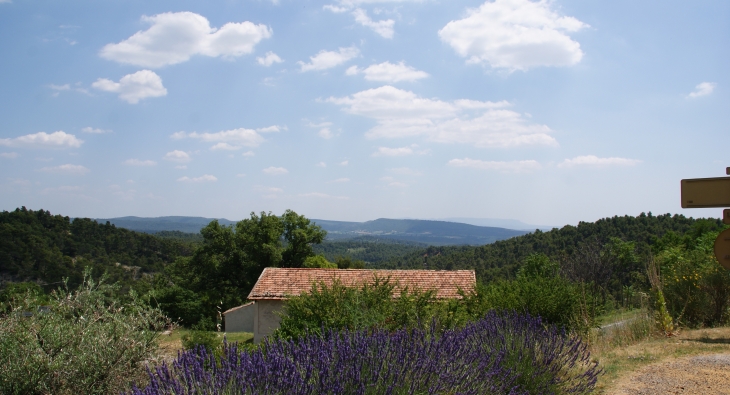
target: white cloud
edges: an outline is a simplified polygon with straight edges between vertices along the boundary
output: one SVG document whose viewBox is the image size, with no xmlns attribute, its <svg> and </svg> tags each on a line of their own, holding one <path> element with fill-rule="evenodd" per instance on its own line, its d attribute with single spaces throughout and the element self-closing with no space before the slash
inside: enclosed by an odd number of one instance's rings
<svg viewBox="0 0 730 395">
<path fill-rule="evenodd" d="M 63 91 L 69 90 L 71 89 L 70 84 L 57 85 L 55 84 L 50 84 L 47 86 L 55 92 L 51 96 L 55 97 L 59 96 L 60 92 Z"/>
<path fill-rule="evenodd" d="M 364 69 L 360 69 L 356 66 L 352 66 L 346 70 L 346 75 L 351 75 L 364 74 L 364 79 L 371 81 L 387 82 L 392 83 L 403 81 L 407 81 L 412 82 L 429 76 L 429 74 L 406 65 L 402 61 L 397 64 L 393 64 L 387 61 L 382 63 L 372 65 Z"/>
<path fill-rule="evenodd" d="M 0 158 L 11 159 L 17 158 L 19 155 L 18 153 L 14 152 L 4 152 L 0 153 Z"/>
<path fill-rule="evenodd" d="M 157 162 L 150 160 L 129 159 L 124 162 L 125 165 L 134 166 L 153 166 L 157 164 Z"/>
<path fill-rule="evenodd" d="M 187 165 L 176 165 L 174 168 L 176 169 L 183 170 L 187 169 Z"/>
<path fill-rule="evenodd" d="M 275 175 L 273 176 L 286 174 L 289 172 L 286 168 L 280 167 L 275 167 L 271 166 L 273 167 L 269 167 L 262 170 L 264 174 L 271 175 Z"/>
<path fill-rule="evenodd" d="M 615 157 L 602 158 L 592 155 L 587 155 L 585 156 L 579 156 L 572 159 L 566 159 L 557 166 L 560 167 L 587 166 L 601 167 L 610 166 L 633 166 L 643 162 L 640 160 Z"/>
<path fill-rule="evenodd" d="M 250 157 L 255 156 L 255 153 L 252 151 L 248 151 L 241 154 L 241 155 L 245 157 Z"/>
<path fill-rule="evenodd" d="M 547 126 L 530 123 L 519 113 L 505 109 L 510 104 L 506 101 L 496 102 L 486 102 L 471 100 L 457 100 L 450 102 L 419 97 L 412 92 L 403 90 L 390 86 L 385 86 L 359 92 L 347 97 L 337 98 L 331 97 L 326 101 L 339 105 L 347 113 L 364 116 L 376 120 L 378 124 L 366 133 L 366 137 L 373 139 L 386 138 L 399 138 L 415 136 L 423 136 L 430 141 L 442 143 L 456 143 L 471 144 L 478 147 L 513 147 L 525 145 L 543 145 L 556 146 L 558 142 L 550 135 L 552 131 Z"/>
<path fill-rule="evenodd" d="M 81 129 L 82 132 L 92 134 L 100 134 L 111 133 L 112 131 L 113 130 L 108 130 L 97 128 L 87 127 L 85 127 Z"/>
<path fill-rule="evenodd" d="M 79 148 L 83 142 L 71 134 L 68 134 L 62 131 L 57 131 L 50 134 L 44 132 L 40 132 L 9 139 L 0 139 L 0 146 L 35 148 Z"/>
<path fill-rule="evenodd" d="M 348 166 L 349 162 L 350 161 L 346 160 L 341 162 L 338 164 L 341 166 Z"/>
<path fill-rule="evenodd" d="M 191 159 L 189 154 L 183 151 L 178 150 L 174 150 L 165 154 L 164 159 L 169 161 L 181 163 L 185 163 L 190 161 Z"/>
<path fill-rule="evenodd" d="M 348 182 L 351 180 L 348 178 L 340 178 L 330 181 L 330 183 L 343 183 Z"/>
<path fill-rule="evenodd" d="M 119 98 L 131 104 L 136 104 L 142 99 L 149 97 L 159 97 L 167 95 L 167 90 L 163 85 L 160 77 L 155 73 L 149 70 L 142 70 L 135 73 L 126 75 L 117 82 L 104 78 L 100 78 L 92 84 L 92 87 L 100 90 L 119 94 Z"/>
<path fill-rule="evenodd" d="M 242 147 L 238 146 L 235 146 L 225 142 L 221 142 L 216 144 L 209 149 L 214 150 L 226 150 L 231 151 L 238 150 Z"/>
<path fill-rule="evenodd" d="M 12 3 L 12 0 L 0 0 L 0 4 L 5 3 Z"/>
<path fill-rule="evenodd" d="M 323 128 L 318 131 L 318 136 L 325 139 L 329 139 L 335 136 L 329 128 Z"/>
<path fill-rule="evenodd" d="M 283 193 L 283 189 L 281 188 L 273 187 L 257 186 L 254 188 L 258 191 L 270 193 L 274 194 L 279 193 Z"/>
<path fill-rule="evenodd" d="M 270 51 L 266 53 L 264 57 L 257 57 L 256 59 L 259 64 L 263 66 L 268 67 L 275 63 L 282 63 L 283 61 L 278 55 L 273 52 Z"/>
<path fill-rule="evenodd" d="M 349 199 L 349 197 L 343 196 L 335 196 L 323 193 L 316 192 L 313 192 L 309 193 L 301 194 L 298 196 L 305 197 L 310 197 L 326 199 L 330 199 L 345 200 Z"/>
<path fill-rule="evenodd" d="M 127 39 L 118 43 L 105 45 L 100 52 L 100 56 L 108 60 L 145 67 L 155 68 L 185 62 L 195 55 L 231 58 L 251 53 L 256 45 L 263 39 L 271 37 L 272 33 L 270 28 L 262 24 L 257 25 L 247 21 L 239 23 L 227 23 L 219 29 L 212 28 L 205 17 L 191 12 L 169 12 L 151 16 L 143 16 L 141 21 L 151 24 L 150 28 L 144 31 L 139 31 Z"/>
<path fill-rule="evenodd" d="M 527 69 L 542 66 L 569 66 L 580 62 L 583 56 L 579 43 L 567 35 L 589 26 L 573 17 L 561 16 L 551 8 L 553 2 L 548 0 L 531 1 L 527 0 L 497 0 L 487 1 L 478 8 L 468 10 L 468 16 L 463 19 L 451 21 L 438 32 L 441 40 L 449 44 L 461 56 L 467 58 L 467 63 L 488 64 L 494 68 L 503 68 L 511 71 Z"/>
<path fill-rule="evenodd" d="M 200 177 L 196 177 L 192 178 L 185 176 L 177 179 L 177 181 L 182 182 L 214 182 L 218 180 L 215 176 L 207 174 L 204 175 Z"/>
<path fill-rule="evenodd" d="M 286 128 L 274 125 L 269 127 L 256 129 L 257 130 L 241 128 L 211 133 L 207 132 L 203 133 L 191 132 L 193 133 L 187 133 L 183 131 L 173 133 L 170 137 L 174 139 L 181 139 L 188 138 L 197 139 L 204 142 L 220 142 L 211 148 L 214 149 L 237 149 L 241 146 L 256 147 L 266 140 L 258 133 L 264 133 L 277 132 Z M 233 143 L 231 144 L 220 144 L 222 143 Z"/>
<path fill-rule="evenodd" d="M 325 162 L 320 162 L 315 165 L 315 166 L 323 168 L 326 168 L 327 166 Z"/>
<path fill-rule="evenodd" d="M 710 82 L 702 82 L 695 87 L 695 91 L 691 92 L 687 97 L 692 99 L 704 96 L 711 94 L 714 90 L 717 84 Z"/>
<path fill-rule="evenodd" d="M 404 147 L 395 148 L 383 147 L 379 147 L 377 151 L 372 154 L 372 156 L 407 156 L 415 154 L 426 154 L 430 151 L 426 150 L 418 151 L 414 150 L 419 146 L 414 144 L 413 145 Z"/>
<path fill-rule="evenodd" d="M 77 175 L 81 175 L 89 172 L 90 170 L 83 166 L 79 165 L 67 164 L 53 167 L 45 167 L 40 169 L 40 171 L 50 173 L 62 174 Z"/>
<path fill-rule="evenodd" d="M 390 40 L 393 36 L 394 32 L 393 28 L 395 21 L 391 19 L 377 21 L 373 21 L 367 14 L 365 10 L 360 8 L 356 8 L 351 14 L 355 17 L 355 21 L 361 25 L 369 28 L 379 35 Z"/>
<path fill-rule="evenodd" d="M 448 165 L 455 167 L 461 167 L 472 168 L 482 170 L 508 172 L 524 172 L 537 170 L 541 168 L 541 166 L 536 160 L 510 161 L 491 161 L 475 160 L 468 158 L 463 159 L 453 159 L 448 162 Z"/>
<path fill-rule="evenodd" d="M 236 176 L 236 177 L 241 178 L 245 177 L 247 175 L 244 173 L 238 173 Z"/>
<path fill-rule="evenodd" d="M 322 7 L 324 10 L 328 10 L 334 13 L 343 13 L 348 11 L 350 9 L 346 7 L 342 7 L 331 5 L 326 5 Z"/>
<path fill-rule="evenodd" d="M 301 72 L 305 72 L 315 70 L 324 70 L 338 66 L 360 55 L 360 51 L 355 47 L 348 47 L 344 48 L 340 47 L 338 52 L 332 51 L 327 51 L 323 50 L 315 55 L 310 57 L 310 63 L 298 62 L 301 68 Z"/>
</svg>

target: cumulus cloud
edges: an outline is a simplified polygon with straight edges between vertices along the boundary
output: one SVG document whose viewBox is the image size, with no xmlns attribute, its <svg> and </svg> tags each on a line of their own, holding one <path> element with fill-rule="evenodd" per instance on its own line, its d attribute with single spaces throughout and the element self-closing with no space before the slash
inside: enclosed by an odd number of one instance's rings
<svg viewBox="0 0 730 395">
<path fill-rule="evenodd" d="M 113 131 L 111 130 L 101 129 L 99 128 L 85 127 L 81 129 L 82 132 L 90 134 L 101 134 L 110 133 Z"/>
<path fill-rule="evenodd" d="M 242 147 L 238 146 L 235 146 L 225 142 L 220 142 L 211 147 L 211 150 L 224 150 L 231 151 L 238 150 Z"/>
<path fill-rule="evenodd" d="M 383 147 L 379 147 L 376 152 L 373 153 L 372 156 L 389 156 L 393 157 L 400 156 L 407 156 L 415 154 L 426 154 L 430 151 L 426 150 L 417 151 L 418 145 L 414 144 L 413 145 L 404 147 L 395 148 Z"/>
<path fill-rule="evenodd" d="M 274 64 L 275 63 L 282 63 L 283 61 L 278 55 L 273 52 L 270 51 L 266 53 L 264 57 L 257 57 L 256 59 L 259 64 L 263 66 L 268 67 Z"/>
<path fill-rule="evenodd" d="M 279 126 L 275 125 L 263 128 L 253 129 L 240 128 L 212 133 L 207 132 L 203 133 L 199 133 L 195 132 L 187 133 L 183 131 L 173 133 L 170 137 L 177 140 L 189 138 L 199 140 L 203 142 L 218 142 L 210 148 L 213 150 L 239 150 L 242 146 L 251 147 L 256 147 L 265 141 L 264 137 L 259 133 L 267 133 L 278 132 L 281 130 L 286 130 L 286 126 Z M 243 154 L 245 156 L 254 156 L 253 152 L 249 151 Z"/>
<path fill-rule="evenodd" d="M 327 166 L 325 162 L 320 162 L 315 165 L 315 166 L 323 168 L 326 168 Z"/>
<path fill-rule="evenodd" d="M 463 159 L 453 159 L 448 162 L 448 166 L 471 168 L 490 171 L 511 172 L 524 172 L 537 170 L 541 168 L 541 166 L 536 160 L 510 161 L 486 161 L 467 158 Z"/>
<path fill-rule="evenodd" d="M 165 154 L 164 159 L 172 162 L 183 163 L 189 162 L 191 159 L 189 154 L 183 151 L 178 150 L 174 150 Z"/>
<path fill-rule="evenodd" d="M 487 1 L 478 8 L 468 10 L 468 16 L 463 19 L 451 21 L 438 32 L 441 40 L 447 43 L 461 56 L 467 58 L 467 63 L 482 64 L 511 71 L 528 69 L 541 66 L 570 66 L 578 63 L 584 55 L 578 42 L 574 41 L 568 34 L 578 31 L 589 26 L 573 17 L 561 16 L 552 9 L 552 2 L 548 0 L 531 1 L 527 0 L 496 0 Z"/>
<path fill-rule="evenodd" d="M 124 161 L 125 166 L 126 165 L 133 166 L 141 166 L 143 167 L 154 166 L 158 163 L 157 162 L 150 160 L 130 159 Z"/>
<path fill-rule="evenodd" d="M 247 151 L 241 154 L 241 155 L 245 157 L 250 157 L 255 156 L 255 153 L 252 151 Z"/>
<path fill-rule="evenodd" d="M 428 77 L 429 74 L 406 65 L 402 61 L 396 64 L 391 63 L 386 61 L 382 63 L 372 65 L 364 69 L 360 69 L 356 66 L 352 66 L 346 70 L 346 75 L 352 75 L 363 74 L 365 79 L 369 81 L 373 81 L 393 83 L 403 81 L 407 81 L 411 82 Z"/>
<path fill-rule="evenodd" d="M 301 61 L 298 62 L 302 72 L 324 70 L 338 66 L 360 55 L 360 50 L 353 46 L 344 48 L 342 47 L 337 51 L 327 51 L 323 50 L 315 55 L 310 57 L 310 63 L 305 63 Z"/>
<path fill-rule="evenodd" d="M 556 146 L 558 142 L 550 135 L 551 129 L 544 125 L 530 123 L 519 113 L 505 109 L 510 105 L 507 101 L 496 102 L 468 100 L 457 100 L 449 102 L 420 97 L 413 93 L 390 86 L 361 91 L 350 96 L 338 98 L 330 97 L 326 101 L 339 105 L 345 112 L 370 118 L 376 120 L 376 125 L 366 133 L 366 137 L 373 139 L 423 136 L 429 141 L 444 143 L 458 143 L 469 144 L 479 147 L 513 147 L 527 145 L 541 145 Z"/>
<path fill-rule="evenodd" d="M 309 193 L 301 194 L 298 196 L 305 197 L 310 197 L 326 199 L 331 199 L 344 200 L 349 199 L 349 197 L 343 196 L 335 196 L 323 193 L 316 192 L 313 192 Z"/>
<path fill-rule="evenodd" d="M 557 166 L 560 167 L 589 166 L 597 167 L 616 166 L 633 166 L 643 162 L 640 160 L 616 157 L 600 158 L 594 155 L 587 155 L 585 156 L 579 156 L 572 159 L 566 159 Z"/>
<path fill-rule="evenodd" d="M 192 177 L 185 176 L 178 178 L 177 181 L 182 182 L 214 182 L 218 180 L 217 177 L 213 176 L 214 175 L 205 174 L 205 175 L 198 177 L 190 178 Z"/>
<path fill-rule="evenodd" d="M 391 19 L 376 21 L 372 20 L 364 9 L 358 8 L 351 13 L 354 17 L 356 22 L 361 25 L 369 28 L 379 35 L 384 38 L 391 39 L 394 33 L 394 29 L 393 28 L 395 21 Z"/>
<path fill-rule="evenodd" d="M 145 67 L 156 68 L 188 61 L 194 55 L 231 58 L 249 54 L 261 40 L 271 37 L 272 30 L 264 24 L 257 25 L 247 21 L 239 23 L 227 23 L 219 29 L 213 28 L 205 17 L 191 12 L 169 12 L 151 16 L 143 16 L 142 21 L 151 25 L 146 31 L 139 31 L 127 39 L 118 43 L 105 45 L 99 53 L 102 58 L 122 63 Z"/>
<path fill-rule="evenodd" d="M 11 159 L 17 158 L 19 155 L 18 153 L 14 152 L 4 152 L 0 153 L 0 158 Z"/>
<path fill-rule="evenodd" d="M 165 96 L 167 92 L 166 88 L 163 86 L 161 78 L 155 73 L 149 70 L 142 70 L 135 73 L 126 75 L 117 82 L 104 78 L 100 78 L 92 84 L 92 87 L 100 90 L 119 94 L 119 98 L 131 104 L 136 104 L 142 99 L 149 97 L 158 97 Z"/>
<path fill-rule="evenodd" d="M 39 170 L 47 173 L 61 174 L 76 175 L 82 175 L 87 173 L 91 170 L 81 165 L 66 164 L 53 167 L 44 167 Z"/>
<path fill-rule="evenodd" d="M 49 134 L 41 132 L 26 135 L 14 138 L 4 139 L 0 139 L 0 146 L 34 148 L 79 148 L 84 141 L 77 138 L 73 134 L 68 134 L 62 131 L 56 131 L 56 132 Z"/>
<path fill-rule="evenodd" d="M 268 175 L 274 175 L 274 176 L 287 174 L 289 172 L 286 168 L 282 167 L 272 167 L 274 166 L 263 169 L 262 172 Z"/>
<path fill-rule="evenodd" d="M 716 83 L 708 82 L 702 82 L 696 86 L 694 91 L 690 93 L 687 97 L 692 99 L 704 96 L 709 95 L 713 92 L 716 86 Z"/>
<path fill-rule="evenodd" d="M 349 162 L 348 160 L 345 160 L 341 162 L 338 164 L 341 166 L 348 166 Z"/>
</svg>

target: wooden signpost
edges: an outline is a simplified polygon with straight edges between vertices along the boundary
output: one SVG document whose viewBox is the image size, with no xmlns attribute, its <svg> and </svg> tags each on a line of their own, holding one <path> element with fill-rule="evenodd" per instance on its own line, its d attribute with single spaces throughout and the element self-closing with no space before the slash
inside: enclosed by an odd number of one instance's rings
<svg viewBox="0 0 730 395">
<path fill-rule="evenodd" d="M 716 178 L 686 179 L 681 181 L 681 204 L 682 208 L 701 208 L 724 207 L 730 207 L 730 177 L 718 177 Z M 727 269 L 730 269 L 730 228 L 720 233 L 715 241 L 714 246 L 714 252 L 717 259 L 720 264 Z M 724 209 L 722 217 L 723 223 L 730 224 L 730 209 Z M 730 166 L 726 170 L 726 174 L 730 176 Z"/>
</svg>

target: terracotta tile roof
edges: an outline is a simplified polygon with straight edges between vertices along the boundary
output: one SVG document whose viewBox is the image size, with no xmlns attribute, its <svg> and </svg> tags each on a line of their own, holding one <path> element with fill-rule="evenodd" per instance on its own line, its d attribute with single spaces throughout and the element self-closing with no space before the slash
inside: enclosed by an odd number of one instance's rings
<svg viewBox="0 0 730 395">
<path fill-rule="evenodd" d="M 250 302 L 245 304 L 229 309 L 224 312 L 220 314 L 224 315 L 233 312 L 242 308 L 249 306 L 253 304 L 253 302 Z"/>
<path fill-rule="evenodd" d="M 376 277 L 385 279 L 389 278 L 391 282 L 398 285 L 395 289 L 406 287 L 410 289 L 435 290 L 437 298 L 462 298 L 458 293 L 459 289 L 469 292 L 473 290 L 476 284 L 475 274 L 474 270 L 458 270 L 454 271 L 436 270 L 386 270 L 352 269 L 289 268 L 269 268 L 264 269 L 257 282 L 248 296 L 249 300 L 270 299 L 285 299 L 289 296 L 299 295 L 310 291 L 314 283 L 323 283 L 330 286 L 337 278 L 344 286 L 361 286 L 366 283 L 372 283 Z"/>
</svg>

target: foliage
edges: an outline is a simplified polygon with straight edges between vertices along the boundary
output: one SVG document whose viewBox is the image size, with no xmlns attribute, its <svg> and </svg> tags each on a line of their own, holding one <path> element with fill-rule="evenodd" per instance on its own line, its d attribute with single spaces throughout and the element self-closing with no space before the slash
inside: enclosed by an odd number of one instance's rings
<svg viewBox="0 0 730 395">
<path fill-rule="evenodd" d="M 352 331 L 327 331 L 319 335 L 310 334 L 296 341 L 274 340 L 251 352 L 239 352 L 235 345 L 225 345 L 224 356 L 217 358 L 202 347 L 182 353 L 172 365 L 163 364 L 150 373 L 150 384 L 144 389 L 134 388 L 130 395 L 230 394 L 428 394 L 441 393 L 476 394 L 587 394 L 594 389 L 599 370 L 590 360 L 590 356 L 580 338 L 568 336 L 553 327 L 546 327 L 540 320 L 526 315 L 490 313 L 478 321 L 458 329 L 441 332 L 434 330 L 406 329 L 391 331 L 381 329 Z"/>
<path fill-rule="evenodd" d="M 205 348 L 209 352 L 216 352 L 222 345 L 222 340 L 218 337 L 216 332 L 209 331 L 216 326 L 213 323 L 210 319 L 205 318 L 193 326 L 192 330 L 182 335 L 181 340 L 184 349 L 189 350 L 201 347 Z"/>
<path fill-rule="evenodd" d="M 223 311 L 242 304 L 265 267 L 302 267 L 307 258 L 314 255 L 312 244 L 321 243 L 327 233 L 303 216 L 288 209 L 281 217 L 268 213 L 254 214 L 232 226 L 221 226 L 216 219 L 201 230 L 204 241 L 191 257 L 180 258 L 166 268 L 163 274 L 153 280 L 152 293 L 158 306 L 172 317 L 179 317 L 183 325 L 190 326 L 207 317 L 212 321 L 217 321 L 216 310 Z"/>
<path fill-rule="evenodd" d="M 308 268 L 338 268 L 338 265 L 336 263 L 330 262 L 322 255 L 314 255 L 308 257 L 304 260 L 303 267 Z"/>
<path fill-rule="evenodd" d="M 361 260 L 354 260 L 349 257 L 338 256 L 335 260 L 335 264 L 338 269 L 365 269 L 365 262 Z"/>
<path fill-rule="evenodd" d="M 491 309 L 523 311 L 533 316 L 539 316 L 547 322 L 567 329 L 572 331 L 585 332 L 593 326 L 596 310 L 592 307 L 595 303 L 580 283 L 572 282 L 559 275 L 559 264 L 542 254 L 532 254 L 526 259 L 515 280 L 500 280 L 478 288 L 477 292 L 470 303 L 478 303 L 470 308 L 479 312 L 484 312 Z"/>
<path fill-rule="evenodd" d="M 314 283 L 309 293 L 287 299 L 285 303 L 280 326 L 275 335 L 284 338 L 297 338 L 307 333 L 320 333 L 324 330 L 383 328 L 390 330 L 400 329 L 404 327 L 417 327 L 436 319 L 444 321 L 444 316 L 447 312 L 446 302 L 436 300 L 432 291 L 426 292 L 415 289 L 399 288 L 387 278 L 375 278 L 373 284 L 364 284 L 361 288 L 345 286 L 337 280 L 330 286 Z M 396 297 L 396 289 L 399 293 Z"/>
<path fill-rule="evenodd" d="M 666 307 L 669 313 L 679 324 L 692 327 L 705 326 L 714 326 L 727 323 L 729 319 L 730 299 L 730 271 L 721 267 L 714 256 L 713 243 L 719 232 L 715 231 L 708 231 L 687 242 L 667 246 L 655 257 L 661 272 L 663 285 L 663 295 L 666 300 Z"/>
<path fill-rule="evenodd" d="M 177 257 L 191 254 L 191 247 L 173 240 L 163 240 L 154 236 L 117 228 L 109 223 L 101 224 L 87 218 L 71 219 L 42 210 L 34 211 L 23 207 L 9 212 L 4 210 L 0 215 L 0 274 L 16 281 L 36 281 L 42 284 L 60 284 L 63 278 L 68 278 L 68 286 L 75 287 L 82 283 L 84 267 L 93 267 L 93 278 L 98 278 L 104 272 L 108 273 L 109 280 L 127 285 L 146 274 L 158 271 Z"/>
<path fill-rule="evenodd" d="M 371 264 L 376 264 L 389 261 L 398 258 L 423 251 L 427 246 L 426 244 L 411 242 L 378 238 L 370 236 L 363 236 L 358 238 L 343 240 L 325 240 L 323 243 L 313 246 L 314 252 L 318 254 L 322 254 L 330 261 L 335 261 L 340 257 L 357 261 L 361 261 Z"/>
<path fill-rule="evenodd" d="M 139 376 L 143 371 L 142 363 L 153 356 L 157 346 L 156 339 L 159 332 L 169 324 L 159 310 L 151 309 L 132 292 L 127 303 L 121 304 L 115 297 L 119 286 L 94 281 L 86 270 L 81 286 L 76 290 L 60 289 L 53 293 L 49 309 L 39 309 L 35 298 L 29 293 L 27 298 L 13 300 L 11 312 L 0 318 L 0 394 L 107 394 L 121 391 L 125 388 L 129 380 Z"/>
</svg>

